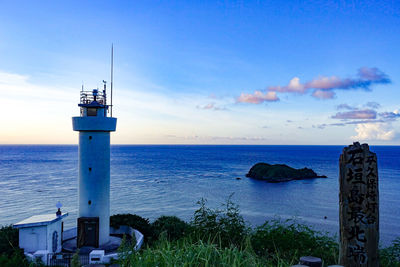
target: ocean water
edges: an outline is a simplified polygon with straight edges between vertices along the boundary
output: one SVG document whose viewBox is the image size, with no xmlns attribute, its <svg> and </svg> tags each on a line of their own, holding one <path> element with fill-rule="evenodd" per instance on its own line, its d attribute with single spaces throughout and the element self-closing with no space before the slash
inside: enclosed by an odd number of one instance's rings
<svg viewBox="0 0 400 267">
<path fill-rule="evenodd" d="M 249 224 L 255 226 L 275 217 L 284 219 L 293 218 L 306 223 L 317 229 L 334 234 L 338 232 L 338 181 L 339 165 L 338 160 L 343 146 L 209 146 L 187 145 L 113 145 L 111 149 L 111 214 L 122 213 L 134 213 L 153 220 L 162 215 L 175 215 L 188 221 L 198 206 L 196 202 L 205 197 L 209 207 L 218 208 L 232 194 L 232 200 L 239 205 L 241 213 Z M 63 205 L 62 210 L 69 213 L 65 223 L 65 229 L 75 226 L 77 215 L 77 201 L 78 147 L 62 145 L 1 145 L 0 153 L 0 225 L 12 224 L 35 214 L 56 212 L 55 203 L 60 200 Z M 378 165 L 380 197 L 380 232 L 382 245 L 388 245 L 393 238 L 400 236 L 400 146 L 377 146 L 369 148 L 378 155 Z M 328 179 L 315 179 L 273 184 L 246 178 L 245 174 L 256 162 L 283 163 L 296 168 L 310 167 L 320 175 L 327 175 Z"/>
</svg>

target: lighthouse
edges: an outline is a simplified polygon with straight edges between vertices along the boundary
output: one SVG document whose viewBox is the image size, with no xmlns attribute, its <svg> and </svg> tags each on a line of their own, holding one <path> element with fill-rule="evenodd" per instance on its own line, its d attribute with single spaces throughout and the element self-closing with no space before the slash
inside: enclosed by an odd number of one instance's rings
<svg viewBox="0 0 400 267">
<path fill-rule="evenodd" d="M 116 131 L 116 125 L 117 119 L 108 115 L 112 105 L 107 105 L 106 86 L 105 80 L 103 90 L 94 89 L 90 91 L 80 91 L 80 102 L 78 105 L 80 109 L 80 116 L 72 118 L 73 126 L 73 130 L 79 132 L 79 155 L 78 200 L 77 239 L 77 247 L 99 247 L 107 244 L 110 238 L 110 132 Z"/>
</svg>

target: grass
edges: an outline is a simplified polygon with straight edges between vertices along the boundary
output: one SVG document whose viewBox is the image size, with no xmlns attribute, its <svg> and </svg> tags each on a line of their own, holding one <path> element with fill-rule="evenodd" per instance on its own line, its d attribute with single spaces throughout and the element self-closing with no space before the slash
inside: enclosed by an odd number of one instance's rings
<svg viewBox="0 0 400 267">
<path fill-rule="evenodd" d="M 338 263 L 339 246 L 335 238 L 292 220 L 271 220 L 253 229 L 247 225 L 240 213 L 239 207 L 228 198 L 227 202 L 218 209 L 212 209 L 206 206 L 206 200 L 202 199 L 198 202 L 199 207 L 194 213 L 193 219 L 188 223 L 174 216 L 162 216 L 152 223 L 148 220 L 137 215 L 125 214 L 119 214 L 111 217 L 111 222 L 114 227 L 121 225 L 129 225 L 148 234 L 144 245 L 140 251 L 133 250 L 134 245 L 124 240 L 119 250 L 120 256 L 116 262 L 122 266 L 227 266 L 272 266 L 284 267 L 296 264 L 301 256 L 311 255 L 322 259 L 324 266 L 332 265 Z M 18 231 L 10 226 L 0 228 L 0 266 L 9 267 L 19 266 L 24 267 L 43 266 L 37 263 L 28 263 L 18 245 Z M 380 250 L 380 267 L 400 267 L 400 237 L 393 241 L 392 245 Z M 75 259 L 75 266 L 79 266 Z"/>
<path fill-rule="evenodd" d="M 211 241 L 205 242 L 201 240 L 193 240 L 189 238 L 184 238 L 177 241 L 159 240 L 153 247 L 149 247 L 139 252 L 135 252 L 128 254 L 118 262 L 122 266 L 195 266 L 272 266 L 290 266 L 288 262 L 283 261 L 277 265 L 272 262 L 266 262 L 255 254 L 250 245 L 242 249 L 239 249 L 235 247 L 226 248 L 222 248 Z"/>
<path fill-rule="evenodd" d="M 157 223 L 150 224 L 153 232 L 152 241 L 148 243 L 139 251 L 134 251 L 127 243 L 121 247 L 122 256 L 118 262 L 121 266 L 275 266 L 284 267 L 296 264 L 301 256 L 311 255 L 323 259 L 323 266 L 338 264 L 339 245 L 335 238 L 292 220 L 271 220 L 256 228 L 251 228 L 246 225 L 237 205 L 229 199 L 220 209 L 212 209 L 207 207 L 206 200 L 202 199 L 198 202 L 199 208 L 195 211 L 192 221 L 186 224 L 180 220 L 176 223 L 170 223 L 179 220 L 175 217 L 170 219 L 165 216 L 159 218 Z M 381 267 L 400 267 L 400 237 L 391 246 L 380 250 Z M 156 227 L 164 224 L 162 229 Z M 162 220 L 166 223 L 158 223 Z"/>
</svg>

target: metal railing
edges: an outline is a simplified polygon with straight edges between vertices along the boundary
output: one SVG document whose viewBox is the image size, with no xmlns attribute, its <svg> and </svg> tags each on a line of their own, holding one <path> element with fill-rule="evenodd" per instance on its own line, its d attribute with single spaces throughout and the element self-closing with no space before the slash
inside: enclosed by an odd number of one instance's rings
<svg viewBox="0 0 400 267">
<path fill-rule="evenodd" d="M 50 253 L 49 255 L 48 253 L 48 258 L 47 263 L 48 261 L 48 266 L 62 266 L 67 267 L 71 266 L 71 262 L 74 254 L 68 253 Z M 79 255 L 79 262 L 81 266 L 89 264 L 89 255 L 85 254 L 83 255 Z"/>
<path fill-rule="evenodd" d="M 80 104 L 89 104 L 93 102 L 93 101 L 97 101 L 98 103 L 102 105 L 106 105 L 106 94 L 104 90 L 102 92 L 99 90 L 95 89 L 91 91 L 81 91 L 80 94 Z"/>
</svg>

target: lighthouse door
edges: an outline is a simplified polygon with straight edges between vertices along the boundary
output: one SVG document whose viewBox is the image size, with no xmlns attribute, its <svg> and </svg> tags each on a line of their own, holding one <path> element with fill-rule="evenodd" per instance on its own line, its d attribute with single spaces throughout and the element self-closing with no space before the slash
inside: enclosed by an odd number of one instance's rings
<svg viewBox="0 0 400 267">
<path fill-rule="evenodd" d="M 96 247 L 100 246 L 99 245 L 99 218 L 97 217 L 80 217 L 82 218 L 78 218 L 78 233 L 77 244 L 78 248 L 85 246 Z"/>
</svg>

